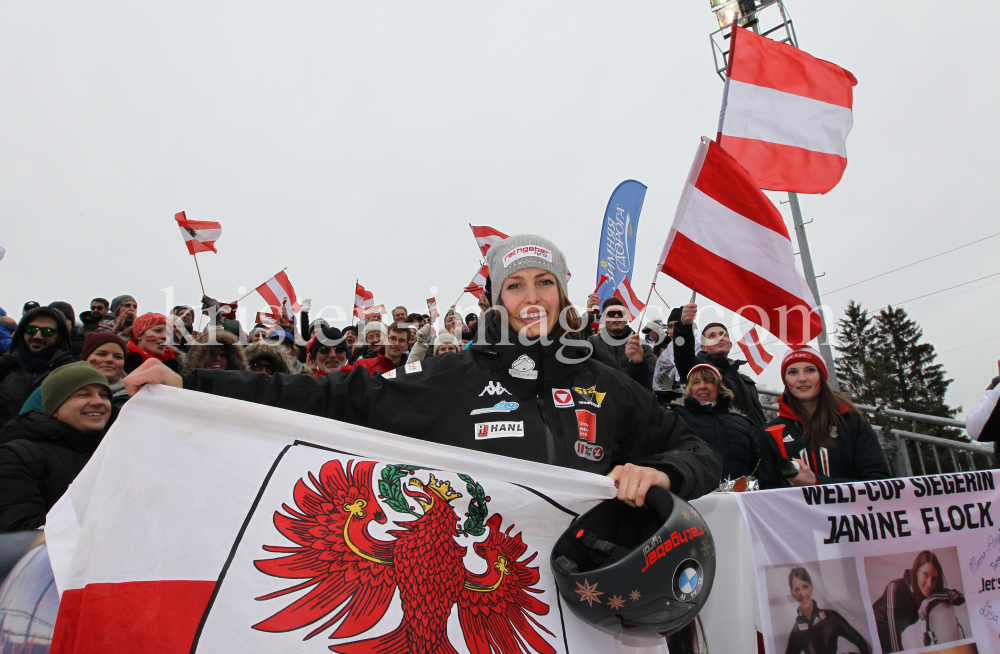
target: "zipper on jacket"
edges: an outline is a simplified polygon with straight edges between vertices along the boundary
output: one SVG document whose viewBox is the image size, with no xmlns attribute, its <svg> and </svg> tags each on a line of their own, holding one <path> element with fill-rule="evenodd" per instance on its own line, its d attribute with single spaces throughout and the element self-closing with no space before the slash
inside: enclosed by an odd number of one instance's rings
<svg viewBox="0 0 1000 654">
<path fill-rule="evenodd" d="M 543 397 L 536 394 L 537 405 L 544 428 L 546 440 L 547 464 L 551 465 L 555 465 L 555 439 L 544 413 L 545 407 Z"/>
</svg>

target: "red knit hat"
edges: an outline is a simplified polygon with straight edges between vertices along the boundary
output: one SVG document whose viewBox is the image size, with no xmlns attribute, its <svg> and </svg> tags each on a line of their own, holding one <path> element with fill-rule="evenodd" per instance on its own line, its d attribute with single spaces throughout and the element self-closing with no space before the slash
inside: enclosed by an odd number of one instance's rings
<svg viewBox="0 0 1000 654">
<path fill-rule="evenodd" d="M 138 340 L 144 332 L 153 327 L 162 324 L 167 324 L 167 318 L 163 314 L 155 313 L 148 313 L 136 318 L 132 327 L 133 339 Z"/>
<path fill-rule="evenodd" d="M 86 360 L 99 346 L 109 343 L 117 344 L 122 350 L 123 354 L 127 354 L 127 347 L 125 341 L 118 335 L 111 332 L 92 332 L 86 336 L 81 357 L 82 362 Z"/>
<path fill-rule="evenodd" d="M 804 361 L 814 364 L 819 370 L 824 381 L 828 381 L 828 370 L 825 361 L 819 352 L 814 349 L 807 346 L 804 346 L 799 348 L 790 350 L 783 359 L 781 365 L 781 375 L 784 380 L 786 370 L 788 366 L 795 362 Z"/>
</svg>

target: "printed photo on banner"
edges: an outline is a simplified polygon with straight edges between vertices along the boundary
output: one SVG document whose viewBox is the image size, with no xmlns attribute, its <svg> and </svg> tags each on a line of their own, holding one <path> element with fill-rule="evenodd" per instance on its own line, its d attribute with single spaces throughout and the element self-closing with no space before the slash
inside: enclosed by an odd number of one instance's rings
<svg viewBox="0 0 1000 654">
<path fill-rule="evenodd" d="M 765 567 L 765 576 L 773 641 L 771 651 L 789 654 L 810 654 L 824 652 L 853 652 L 864 654 L 871 653 L 873 640 L 863 605 L 856 600 L 861 596 L 859 577 L 854 557 Z"/>
<path fill-rule="evenodd" d="M 864 564 L 869 596 L 876 622 L 882 653 L 907 651 L 944 643 L 964 640 L 972 635 L 957 547 L 942 548 L 865 557 Z"/>
</svg>

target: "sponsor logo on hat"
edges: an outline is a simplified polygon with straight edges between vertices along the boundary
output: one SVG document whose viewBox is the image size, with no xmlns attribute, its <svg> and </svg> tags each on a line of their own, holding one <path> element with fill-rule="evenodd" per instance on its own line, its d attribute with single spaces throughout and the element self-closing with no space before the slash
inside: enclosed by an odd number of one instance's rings
<svg viewBox="0 0 1000 654">
<path fill-rule="evenodd" d="M 574 402 L 569 389 L 563 389 L 553 388 L 552 390 L 554 403 L 557 408 L 568 408 L 574 406 Z"/>
<path fill-rule="evenodd" d="M 477 409 L 470 412 L 470 415 L 476 415 L 488 413 L 505 412 L 509 412 L 519 408 L 519 404 L 515 402 L 500 401 L 492 407 Z"/>
<path fill-rule="evenodd" d="M 580 457 L 594 461 L 600 461 L 603 457 L 604 452 L 603 447 L 594 445 L 586 441 L 581 440 L 576 442 L 575 447 L 576 454 Z"/>
<path fill-rule="evenodd" d="M 524 437 L 523 421 L 497 421 L 498 422 L 475 423 L 475 440 L 481 440 L 500 438 Z"/>
<path fill-rule="evenodd" d="M 504 388 L 500 383 L 496 382 L 490 381 L 479 395 L 481 397 L 486 394 L 491 395 L 500 395 L 505 393 L 511 396 L 511 393 Z"/>
<path fill-rule="evenodd" d="M 589 388 L 573 387 L 573 391 L 580 396 L 579 403 L 589 405 L 596 407 L 600 407 L 606 394 L 606 393 L 597 391 L 595 385 Z"/>
<path fill-rule="evenodd" d="M 502 261 L 505 268 L 515 261 L 525 257 L 537 257 L 551 263 L 553 259 L 552 251 L 538 245 L 525 245 L 513 249 L 504 256 Z"/>
<path fill-rule="evenodd" d="M 537 379 L 538 373 L 535 369 L 535 362 L 527 355 L 523 354 L 512 363 L 509 373 L 511 377 L 523 379 Z"/>
<path fill-rule="evenodd" d="M 676 598 L 680 601 L 691 601 L 698 595 L 703 585 L 704 577 L 703 571 L 699 562 L 693 559 L 685 559 L 676 567 L 673 577 L 673 591 Z"/>
</svg>

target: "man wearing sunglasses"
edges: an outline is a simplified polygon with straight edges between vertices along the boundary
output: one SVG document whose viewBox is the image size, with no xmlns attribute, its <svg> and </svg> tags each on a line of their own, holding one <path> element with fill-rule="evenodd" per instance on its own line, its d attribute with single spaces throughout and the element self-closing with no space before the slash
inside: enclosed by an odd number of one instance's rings
<svg viewBox="0 0 1000 654">
<path fill-rule="evenodd" d="M 343 333 L 338 328 L 325 325 L 315 330 L 307 351 L 307 363 L 315 372 L 313 376 L 317 377 L 340 371 L 348 364 L 347 357 L 347 346 L 343 338 Z"/>
<path fill-rule="evenodd" d="M 640 340 L 640 336 L 631 329 L 624 303 L 621 299 L 613 296 L 606 299 L 603 304 L 603 321 L 600 333 L 591 335 L 587 339 L 593 347 L 593 359 L 625 373 L 632 379 L 647 388 L 652 387 L 652 375 L 656 360 L 651 347 Z"/>
<path fill-rule="evenodd" d="M 55 368 L 75 361 L 70 352 L 70 339 L 65 318 L 60 312 L 48 307 L 38 307 L 25 314 L 13 335 L 9 352 L 0 357 L 0 426 L 18 414 L 21 407 L 31 394 Z"/>
</svg>

